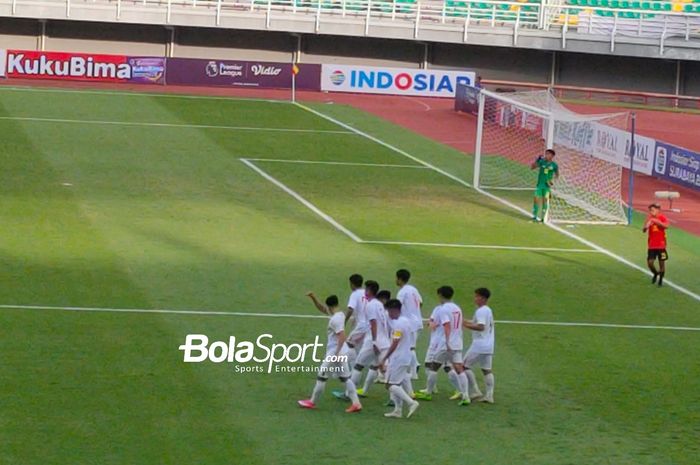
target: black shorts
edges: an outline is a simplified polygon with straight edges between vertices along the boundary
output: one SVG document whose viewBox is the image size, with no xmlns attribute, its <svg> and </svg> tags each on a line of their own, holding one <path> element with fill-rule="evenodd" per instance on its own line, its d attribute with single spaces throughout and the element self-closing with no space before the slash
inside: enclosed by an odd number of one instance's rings
<svg viewBox="0 0 700 465">
<path fill-rule="evenodd" d="M 647 259 L 650 260 L 654 260 L 658 258 L 660 261 L 664 261 L 668 260 L 668 254 L 666 250 L 667 249 L 648 249 Z"/>
</svg>

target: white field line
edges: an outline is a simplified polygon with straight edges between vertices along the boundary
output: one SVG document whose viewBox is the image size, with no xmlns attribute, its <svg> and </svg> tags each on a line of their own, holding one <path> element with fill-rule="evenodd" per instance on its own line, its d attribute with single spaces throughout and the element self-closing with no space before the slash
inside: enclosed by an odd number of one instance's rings
<svg viewBox="0 0 700 465">
<path fill-rule="evenodd" d="M 364 163 L 348 162 L 326 161 L 298 160 L 273 159 L 263 158 L 246 158 L 247 160 L 257 162 L 287 163 L 298 164 L 309 164 L 330 165 L 349 166 L 372 167 L 395 168 L 427 169 L 427 167 L 420 165 L 383 164 Z"/>
<path fill-rule="evenodd" d="M 297 106 L 322 118 L 379 144 L 387 148 L 450 178 L 466 187 L 473 187 L 469 183 L 454 175 L 445 171 L 371 135 L 359 130 L 336 119 L 296 102 Z M 647 275 L 650 275 L 649 271 L 638 265 L 616 254 L 611 251 L 569 231 L 560 227 L 549 223 L 545 223 L 548 227 L 566 236 L 600 252 L 621 263 L 639 271 Z M 530 213 L 514 204 L 508 201 L 481 189 L 475 188 L 478 192 L 518 211 L 529 217 Z M 670 287 L 700 302 L 700 295 L 669 280 L 664 281 Z"/>
<path fill-rule="evenodd" d="M 366 244 L 412 246 L 465 248 L 473 249 L 508 250 L 554 252 L 597 253 L 592 249 L 579 249 L 513 246 L 491 245 L 463 244 L 433 243 L 419 242 L 395 241 L 368 241 L 362 239 L 329 215 L 323 212 L 317 207 L 287 186 L 255 165 L 253 162 L 261 162 L 270 161 L 284 163 L 306 163 L 305 161 L 283 160 L 275 160 L 255 158 L 240 158 L 239 160 L 282 189 L 337 229 L 358 243 Z M 358 164 L 362 166 L 399 167 L 417 168 L 428 169 L 421 165 L 386 165 Z M 346 165 L 353 163 L 337 162 L 319 162 L 311 161 L 312 164 L 335 164 Z"/>
<path fill-rule="evenodd" d="M 169 93 L 130 91 L 117 91 L 94 89 L 87 90 L 79 89 L 41 88 L 29 86 L 14 86 L 0 85 L 0 91 L 16 92 L 47 93 L 63 93 L 72 94 L 77 93 L 81 94 L 125 96 L 135 96 L 182 99 L 205 100 L 219 100 L 242 101 L 260 102 L 289 104 L 291 100 L 281 100 L 227 96 L 217 96 Z"/>
<path fill-rule="evenodd" d="M 421 105 L 426 112 L 432 110 L 431 106 L 420 100 L 413 98 L 412 98 L 405 96 L 401 96 L 401 98 L 412 102 Z"/>
<path fill-rule="evenodd" d="M 144 127 L 178 128 L 197 129 L 210 129 L 221 130 L 244 131 L 279 132 L 300 133 L 344 135 L 355 135 L 349 131 L 290 128 L 247 127 L 243 126 L 205 125 L 178 123 L 135 122 L 121 121 L 89 120 L 64 119 L 52 118 L 30 117 L 15 117 L 1 116 L 0 120 L 52 123 L 67 124 L 73 124 L 112 125 L 121 126 Z"/>
<path fill-rule="evenodd" d="M 366 138 L 420 164 L 445 176 L 455 181 L 468 187 L 472 185 L 454 175 L 431 164 L 408 153 L 398 148 L 371 135 L 315 110 L 297 102 L 294 104 L 302 109 L 318 116 L 356 134 Z"/>
<path fill-rule="evenodd" d="M 550 228 L 610 257 L 617 261 L 641 272 L 645 274 L 650 275 L 649 271 L 642 267 L 586 239 L 550 222 L 543 223 Z M 523 213 L 525 216 L 530 217 L 531 213 L 520 207 L 502 198 L 478 188 L 476 190 L 492 199 Z M 664 279 L 666 285 L 700 302 L 700 295 L 691 291 L 686 288 L 676 284 L 674 282 Z"/>
<path fill-rule="evenodd" d="M 395 241 L 385 241 L 363 240 L 362 242 L 366 244 L 391 245 L 412 246 L 437 247 L 450 248 L 485 249 L 503 250 L 524 251 L 557 252 L 588 253 L 600 253 L 596 250 L 592 249 L 557 248 L 541 247 L 515 246 L 489 245 L 473 244 L 445 243 L 431 243 L 417 242 Z"/>
<path fill-rule="evenodd" d="M 309 314 L 274 313 L 256 312 L 238 312 L 195 310 L 155 309 L 123 308 L 95 307 L 61 306 L 26 305 L 1 304 L 0 309 L 11 310 L 39 310 L 77 312 L 151 314 L 168 314 L 202 316 L 223 316 L 246 317 L 278 318 L 313 319 L 327 319 L 328 317 L 323 315 Z M 518 320 L 496 320 L 497 324 L 516 325 L 525 325 L 571 327 L 611 328 L 628 329 L 661 330 L 687 331 L 700 332 L 700 327 L 691 327 L 659 325 L 640 325 L 605 323 L 575 322 L 522 321 Z"/>
<path fill-rule="evenodd" d="M 496 187 L 484 186 L 480 186 L 481 189 L 499 190 L 510 191 L 532 191 L 532 189 L 531 188 L 509 187 Z"/>
<path fill-rule="evenodd" d="M 318 208 L 299 194 L 281 182 L 258 167 L 253 163 L 246 159 L 241 159 L 239 160 L 256 172 L 291 196 L 334 227 L 337 230 L 341 232 L 357 243 L 361 243 L 362 241 L 358 236 Z"/>
</svg>

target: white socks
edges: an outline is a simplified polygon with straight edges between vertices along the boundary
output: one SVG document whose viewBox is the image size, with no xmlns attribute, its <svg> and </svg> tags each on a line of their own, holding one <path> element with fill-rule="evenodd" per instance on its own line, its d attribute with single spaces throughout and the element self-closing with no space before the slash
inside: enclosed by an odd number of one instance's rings
<svg viewBox="0 0 700 465">
<path fill-rule="evenodd" d="M 394 412 L 402 413 L 402 405 L 403 403 L 401 399 L 397 396 L 394 393 L 390 388 L 389 393 L 390 398 L 394 404 Z"/>
<path fill-rule="evenodd" d="M 366 377 L 365 382 L 363 388 L 364 394 L 366 394 L 371 386 L 377 378 L 378 376 L 378 371 L 379 370 L 370 368 Z"/>
<path fill-rule="evenodd" d="M 317 380 L 311 396 L 311 400 L 314 404 L 318 402 L 319 399 L 325 388 L 325 381 L 323 381 Z"/>
<path fill-rule="evenodd" d="M 436 388 L 437 382 L 437 371 L 427 370 L 427 390 L 429 394 L 430 394 L 434 393 Z"/>
<path fill-rule="evenodd" d="M 416 349 L 411 349 L 412 357 L 411 368 L 410 373 L 411 379 L 418 379 L 418 370 L 419 364 L 415 350 Z"/>
<path fill-rule="evenodd" d="M 404 389 L 397 385 L 392 385 L 389 390 L 391 394 L 393 394 L 395 398 L 400 400 L 408 405 L 412 405 L 415 401 L 408 395 Z M 395 402 L 397 407 L 400 408 L 400 403 Z"/>
<path fill-rule="evenodd" d="M 460 387 L 460 389 L 459 389 L 462 394 L 462 398 L 468 401 L 469 397 L 468 379 L 465 372 L 463 372 L 458 375 L 458 379 Z"/>
<path fill-rule="evenodd" d="M 355 385 L 351 380 L 345 381 L 345 389 L 346 393 L 351 400 L 353 404 L 360 404 L 359 399 L 357 395 Z M 317 403 L 325 389 L 326 382 L 324 381 L 317 380 L 312 393 L 311 397 L 311 401 L 315 404 Z"/>
<path fill-rule="evenodd" d="M 474 394 L 475 395 L 479 394 L 480 396 L 480 391 L 477 384 L 475 375 L 473 371 L 469 369 L 465 369 L 465 373 L 468 380 L 468 391 Z"/>
<path fill-rule="evenodd" d="M 348 380 L 345 382 L 346 388 L 346 393 L 351 400 L 351 401 L 353 405 L 358 404 L 360 403 L 358 397 L 356 390 L 356 387 L 352 380 Z"/>
<path fill-rule="evenodd" d="M 358 385 L 360 383 L 362 376 L 362 371 L 360 371 L 353 367 L 352 372 L 351 379 L 354 384 L 354 385 Z"/>
<path fill-rule="evenodd" d="M 411 379 L 408 375 L 402 383 L 401 386 L 406 393 L 412 398 L 414 394 L 413 386 L 412 385 Z"/>
<path fill-rule="evenodd" d="M 490 373 L 484 376 L 484 377 L 486 388 L 486 397 L 490 399 L 492 399 L 493 398 L 494 388 L 495 381 L 493 373 Z"/>
<path fill-rule="evenodd" d="M 448 373 L 448 378 L 450 382 L 455 389 L 460 392 L 462 392 L 458 375 L 454 369 L 451 369 Z"/>
</svg>

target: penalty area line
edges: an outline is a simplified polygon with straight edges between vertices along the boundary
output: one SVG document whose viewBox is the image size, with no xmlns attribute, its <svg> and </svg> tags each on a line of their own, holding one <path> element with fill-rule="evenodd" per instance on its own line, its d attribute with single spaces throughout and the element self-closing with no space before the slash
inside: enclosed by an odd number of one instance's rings
<svg viewBox="0 0 700 465">
<path fill-rule="evenodd" d="M 281 313 L 249 312 L 237 312 L 198 310 L 152 309 L 124 308 L 94 307 L 63 306 L 26 305 L 0 304 L 0 309 L 13 310 L 35 310 L 96 313 L 147 314 L 167 314 L 197 316 L 222 316 L 245 317 L 280 318 L 313 319 L 328 319 L 328 316 L 316 315 Z M 518 320 L 496 320 L 497 324 L 512 325 L 522 325 L 568 327 L 608 328 L 617 329 L 662 330 L 700 332 L 700 327 L 692 327 L 661 325 L 641 325 L 606 323 L 578 322 L 522 321 Z"/>
<path fill-rule="evenodd" d="M 327 214 L 322 211 L 309 201 L 283 183 L 272 176 L 257 166 L 249 160 L 241 158 L 239 160 L 267 180 L 301 203 L 306 207 L 331 225 L 337 230 L 341 232 L 357 243 L 361 243 L 362 239 Z"/>
<path fill-rule="evenodd" d="M 281 163 L 300 164 L 336 165 L 341 166 L 377 167 L 392 168 L 428 169 L 427 167 L 420 165 L 391 164 L 373 163 L 346 162 L 334 161 L 297 160 L 291 159 L 281 159 L 259 158 L 244 158 L 250 161 L 259 162 Z"/>
<path fill-rule="evenodd" d="M 340 127 L 353 132 L 390 150 L 425 166 L 443 175 L 468 188 L 473 188 L 478 192 L 529 217 L 530 213 L 509 201 L 472 185 L 466 181 L 407 152 L 366 132 L 360 130 L 337 119 L 307 106 L 296 102 L 296 106 L 325 120 L 334 123 Z M 603 254 L 623 265 L 641 272 L 646 275 L 650 275 L 649 271 L 612 251 L 569 231 L 550 223 L 546 223 L 547 227 Z M 665 280 L 667 285 L 677 291 L 695 300 L 700 302 L 700 294 L 694 292 L 669 280 Z"/>
</svg>

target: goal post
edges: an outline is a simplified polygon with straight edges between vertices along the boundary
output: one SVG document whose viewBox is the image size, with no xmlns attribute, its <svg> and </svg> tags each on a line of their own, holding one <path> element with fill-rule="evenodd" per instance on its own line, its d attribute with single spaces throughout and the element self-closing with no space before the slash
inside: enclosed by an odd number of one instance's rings
<svg viewBox="0 0 700 465">
<path fill-rule="evenodd" d="M 485 90 L 479 92 L 474 165 L 474 186 L 525 207 L 531 205 L 537 177 L 537 173 L 529 168 L 532 162 L 550 148 L 556 151 L 555 161 L 559 167 L 559 177 L 555 180 L 547 212 L 547 221 L 558 223 L 627 224 L 622 197 L 622 165 L 617 152 L 629 149 L 618 144 L 629 144 L 627 128 L 628 114 L 583 115 L 571 111 L 559 103 L 549 91 L 497 93 Z"/>
</svg>

